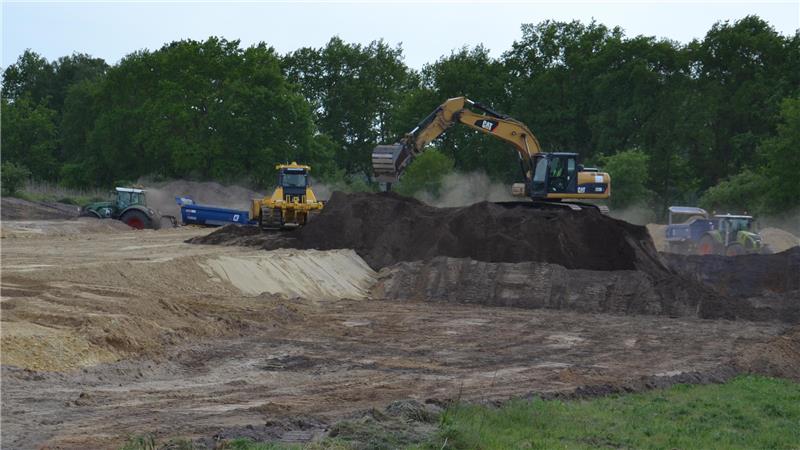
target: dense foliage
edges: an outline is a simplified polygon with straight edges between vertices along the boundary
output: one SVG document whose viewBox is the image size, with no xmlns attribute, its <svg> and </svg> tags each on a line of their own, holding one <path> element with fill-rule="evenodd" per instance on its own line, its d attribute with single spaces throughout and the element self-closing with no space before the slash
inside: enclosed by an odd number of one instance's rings
<svg viewBox="0 0 800 450">
<path fill-rule="evenodd" d="M 800 33 L 784 37 L 759 17 L 750 16 L 733 23 L 717 22 L 703 39 L 684 44 L 643 36 L 627 37 L 622 30 L 596 23 L 550 22 L 523 25 L 520 38 L 498 59 L 481 46 L 460 49 L 416 71 L 404 65 L 402 49 L 377 41 L 365 46 L 347 43 L 335 36 L 322 48 L 302 48 L 282 56 L 264 43 L 243 49 L 239 42 L 216 38 L 172 42 L 155 51 L 136 51 L 112 66 L 82 53 L 49 61 L 29 50 L 4 71 L 2 93 L 2 158 L 28 169 L 34 178 L 77 187 L 104 186 L 142 176 L 206 179 L 262 185 L 271 182 L 274 162 L 296 160 L 312 164 L 316 176 L 351 185 L 370 183 L 370 153 L 375 144 L 394 142 L 448 97 L 466 95 L 528 124 L 548 151 L 578 151 L 587 165 L 604 165 L 612 174 L 616 206 L 645 201 L 660 209 L 681 202 L 723 206 L 735 201 L 736 207 L 769 213 L 800 206 L 797 180 L 800 107 Z M 483 171 L 499 182 L 518 181 L 519 171 L 514 152 L 501 142 L 462 127 L 454 127 L 435 143 L 445 160 L 437 156 L 416 161 L 418 175 L 405 192 L 431 184 L 419 176 L 440 177 L 440 170 Z"/>
</svg>

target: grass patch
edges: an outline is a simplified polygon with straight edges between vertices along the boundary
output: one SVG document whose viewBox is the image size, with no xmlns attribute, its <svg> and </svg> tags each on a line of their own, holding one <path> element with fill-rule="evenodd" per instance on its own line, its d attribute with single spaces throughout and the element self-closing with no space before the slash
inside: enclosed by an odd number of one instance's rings
<svg viewBox="0 0 800 450">
<path fill-rule="evenodd" d="M 481 449 L 551 449 L 555 448 L 590 449 L 599 447 L 649 449 L 677 448 L 684 449 L 795 449 L 800 448 L 800 385 L 789 381 L 753 376 L 741 376 L 723 385 L 678 385 L 666 390 L 586 400 L 566 401 L 518 400 L 497 409 L 464 405 L 451 408 L 441 416 L 440 430 L 436 438 L 420 448 Z"/>
<path fill-rule="evenodd" d="M 408 435 L 409 429 L 379 420 L 344 421 L 334 425 L 335 434 L 320 441 L 306 444 L 259 443 L 246 439 L 237 439 L 218 444 L 218 449 L 241 450 L 393 449 L 397 448 L 426 449 L 589 449 L 602 448 L 633 449 L 800 449 L 800 384 L 789 381 L 755 376 L 740 376 L 728 383 L 719 385 L 677 385 L 668 389 L 585 400 L 562 401 L 537 399 L 512 401 L 500 408 L 458 404 L 439 415 L 439 425 L 418 445 L 420 435 Z M 138 437 L 130 441 L 124 450 L 188 449 L 193 447 L 186 441 L 174 441 L 158 444 L 151 438 Z"/>
</svg>

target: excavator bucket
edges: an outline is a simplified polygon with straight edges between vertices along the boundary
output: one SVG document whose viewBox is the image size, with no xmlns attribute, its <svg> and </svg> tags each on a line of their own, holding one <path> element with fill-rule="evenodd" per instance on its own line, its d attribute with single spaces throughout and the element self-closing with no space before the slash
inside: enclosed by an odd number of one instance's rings
<svg viewBox="0 0 800 450">
<path fill-rule="evenodd" d="M 372 159 L 373 171 L 376 181 L 386 183 L 393 183 L 397 182 L 400 174 L 411 159 L 411 154 L 403 144 L 397 143 L 390 145 L 379 145 L 373 150 Z"/>
</svg>

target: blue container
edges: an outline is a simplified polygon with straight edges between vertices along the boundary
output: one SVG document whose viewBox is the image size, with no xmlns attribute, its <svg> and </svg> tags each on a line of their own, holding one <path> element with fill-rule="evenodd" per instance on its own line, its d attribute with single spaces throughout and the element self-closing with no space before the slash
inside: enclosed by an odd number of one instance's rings
<svg viewBox="0 0 800 450">
<path fill-rule="evenodd" d="M 248 211 L 244 211 L 213 206 L 195 204 L 191 197 L 176 197 L 176 201 L 181 209 L 181 219 L 184 224 L 195 224 L 209 226 L 219 226 L 234 223 L 245 225 L 254 225 L 255 221 L 250 221 Z"/>
</svg>

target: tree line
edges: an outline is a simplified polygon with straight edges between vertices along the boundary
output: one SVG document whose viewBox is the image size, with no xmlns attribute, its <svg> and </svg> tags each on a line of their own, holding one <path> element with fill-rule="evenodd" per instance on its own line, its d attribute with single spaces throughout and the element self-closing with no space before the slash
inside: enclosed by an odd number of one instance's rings
<svg viewBox="0 0 800 450">
<path fill-rule="evenodd" d="M 307 47 L 282 55 L 263 42 L 243 49 L 240 42 L 211 37 L 204 41 L 185 40 L 170 43 L 155 51 L 135 51 L 113 65 L 85 54 L 75 54 L 50 61 L 29 50 L 2 72 L 2 155 L 5 172 L 23 171 L 34 178 L 76 187 L 108 186 L 142 177 L 207 179 L 268 187 L 274 180 L 274 163 L 294 160 L 311 164 L 316 177 L 353 188 L 371 185 L 370 154 L 375 144 L 395 142 L 446 98 L 465 95 L 528 124 L 547 151 L 576 151 L 588 165 L 599 165 L 612 174 L 614 207 L 646 202 L 662 210 L 669 204 L 682 203 L 774 213 L 800 205 L 800 183 L 793 177 L 800 172 L 800 33 L 785 37 L 758 16 L 748 16 L 738 21 L 715 23 L 703 38 L 685 44 L 644 36 L 627 37 L 622 30 L 594 22 L 546 22 L 522 25 L 520 38 L 497 59 L 481 46 L 458 49 L 417 71 L 405 65 L 402 48 L 378 41 L 362 46 L 334 37 L 322 48 Z M 420 158 L 403 191 L 434 187 L 445 171 L 483 171 L 497 181 L 514 182 L 520 176 L 515 154 L 502 142 L 457 126 L 437 141 L 430 157 Z"/>
</svg>

